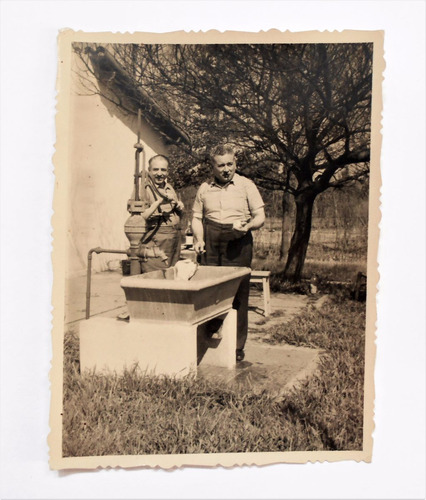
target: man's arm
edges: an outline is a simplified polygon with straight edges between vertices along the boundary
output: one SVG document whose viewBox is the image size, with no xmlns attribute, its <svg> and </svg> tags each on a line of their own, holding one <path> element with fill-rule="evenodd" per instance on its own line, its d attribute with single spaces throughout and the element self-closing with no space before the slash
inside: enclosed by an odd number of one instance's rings
<svg viewBox="0 0 426 500">
<path fill-rule="evenodd" d="M 170 186 L 172 194 L 171 203 L 173 208 L 175 212 L 177 212 L 179 216 L 182 216 L 185 207 L 183 202 L 180 199 L 177 193 L 172 186 Z"/>
<path fill-rule="evenodd" d="M 262 207 L 252 212 L 252 217 L 251 221 L 244 226 L 245 231 L 251 230 L 255 230 L 260 228 L 264 225 L 265 219 L 265 214 L 264 207 Z"/>
<path fill-rule="evenodd" d="M 201 254 L 205 252 L 204 231 L 202 219 L 204 212 L 204 203 L 202 197 L 203 190 L 206 184 L 207 183 L 203 183 L 198 190 L 194 201 L 193 208 L 193 216 L 191 224 L 195 240 L 194 249 L 197 254 Z"/>
<path fill-rule="evenodd" d="M 161 198 L 152 203 L 141 215 L 146 219 L 147 219 L 152 216 L 155 211 L 157 210 L 160 205 L 162 201 Z"/>
<path fill-rule="evenodd" d="M 204 232 L 202 220 L 196 217 L 193 217 L 191 224 L 192 229 L 195 240 L 194 249 L 197 254 L 201 254 L 205 252 Z"/>
<path fill-rule="evenodd" d="M 265 219 L 265 215 L 264 208 L 262 207 L 252 211 L 251 216 L 252 214 L 252 219 L 246 225 L 242 225 L 240 221 L 234 224 L 234 230 L 245 234 L 250 230 L 254 230 L 258 229 L 264 225 Z"/>
<path fill-rule="evenodd" d="M 265 219 L 264 203 L 257 187 L 254 182 L 248 179 L 245 179 L 247 198 L 247 200 L 251 216 L 252 217 L 250 221 L 244 228 L 247 232 L 249 229 L 254 230 L 258 229 L 264 225 Z"/>
</svg>

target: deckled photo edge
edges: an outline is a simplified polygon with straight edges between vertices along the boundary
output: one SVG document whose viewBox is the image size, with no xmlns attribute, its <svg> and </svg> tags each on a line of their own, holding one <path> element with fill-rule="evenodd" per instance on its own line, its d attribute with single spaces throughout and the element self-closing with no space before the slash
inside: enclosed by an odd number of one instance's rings
<svg viewBox="0 0 426 500">
<path fill-rule="evenodd" d="M 314 31 L 293 33 L 288 31 L 282 32 L 274 29 L 264 32 L 255 33 L 210 31 L 205 33 L 181 32 L 159 34 L 155 33 L 87 33 L 65 29 L 60 32 L 58 38 L 58 72 L 57 83 L 56 150 L 53 158 L 55 173 L 54 214 L 52 218 L 53 240 L 52 260 L 54 273 L 52 297 L 53 313 L 52 341 L 53 355 L 50 376 L 51 388 L 50 431 L 48 442 L 50 450 L 50 465 L 52 469 L 94 469 L 100 467 L 155 467 L 170 468 L 188 466 L 218 466 L 229 467 L 247 464 L 254 465 L 265 465 L 279 463 L 298 463 L 349 460 L 372 462 L 374 420 L 374 370 L 376 350 L 375 342 L 376 296 L 379 278 L 377 257 L 378 251 L 380 212 L 380 150 L 382 141 L 381 128 L 383 71 L 385 66 L 383 48 L 384 31 L 360 31 L 324 32 Z M 71 44 L 76 41 L 130 43 L 327 43 L 374 42 L 371 156 L 368 232 L 366 346 L 364 408 L 364 445 L 362 451 L 310 452 L 286 452 L 198 455 L 149 455 L 103 456 L 62 458 L 63 349 L 64 331 L 64 277 L 66 261 L 66 234 L 62 222 L 66 216 L 67 178 L 68 159 L 69 95 L 71 76 Z"/>
</svg>

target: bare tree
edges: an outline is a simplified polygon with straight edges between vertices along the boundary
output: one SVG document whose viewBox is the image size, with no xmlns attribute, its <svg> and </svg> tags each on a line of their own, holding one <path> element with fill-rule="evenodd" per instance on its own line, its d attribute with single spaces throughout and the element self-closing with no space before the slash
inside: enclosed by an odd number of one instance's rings
<svg viewBox="0 0 426 500">
<path fill-rule="evenodd" d="M 127 94 L 132 96 L 132 89 L 144 89 L 154 100 L 167 118 L 190 137 L 191 145 L 179 144 L 181 173 L 194 179 L 190 166 L 199 165 L 206 147 L 220 139 L 234 143 L 240 151 L 238 159 L 239 171 L 255 180 L 262 187 L 283 192 L 283 218 L 287 212 L 289 197 L 293 198 L 296 208 L 295 227 L 288 252 L 284 273 L 287 279 L 300 280 L 310 238 L 313 206 L 318 195 L 328 189 L 342 187 L 369 175 L 372 75 L 372 44 L 242 44 L 220 45 L 114 45 L 107 48 L 117 63 L 129 74 Z M 92 46 L 92 64 L 100 54 Z M 283 246 L 280 255 L 286 255 Z"/>
</svg>

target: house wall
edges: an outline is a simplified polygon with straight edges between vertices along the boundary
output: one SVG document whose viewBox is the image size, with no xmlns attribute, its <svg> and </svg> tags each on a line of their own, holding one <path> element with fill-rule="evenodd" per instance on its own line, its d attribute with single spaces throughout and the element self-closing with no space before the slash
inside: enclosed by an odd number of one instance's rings
<svg viewBox="0 0 426 500">
<path fill-rule="evenodd" d="M 90 249 L 98 246 L 111 249 L 128 249 L 129 243 L 124 233 L 124 224 L 129 215 L 126 209 L 127 201 L 130 197 L 133 189 L 134 163 L 137 119 L 120 113 L 113 104 L 97 95 L 84 96 L 78 94 L 78 88 L 74 88 L 71 98 L 70 142 L 68 176 L 68 215 L 67 226 L 68 248 L 68 276 L 84 274 L 87 264 L 87 254 Z M 167 154 L 167 150 L 158 133 L 148 123 L 143 122 L 141 138 L 146 150 L 146 160 L 156 154 Z M 117 266 L 124 255 L 100 254 L 93 257 L 93 271 L 103 271 Z"/>
</svg>

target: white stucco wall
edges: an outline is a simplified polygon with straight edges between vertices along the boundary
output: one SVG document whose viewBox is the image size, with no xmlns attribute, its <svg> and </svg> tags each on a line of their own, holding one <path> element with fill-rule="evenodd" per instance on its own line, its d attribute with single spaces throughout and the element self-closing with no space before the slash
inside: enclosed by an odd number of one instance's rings
<svg viewBox="0 0 426 500">
<path fill-rule="evenodd" d="M 129 245 L 123 227 L 128 215 L 126 205 L 133 188 L 134 158 L 135 150 L 133 146 L 136 141 L 136 118 L 130 118 L 120 113 L 114 106 L 97 95 L 87 96 L 78 95 L 78 89 L 74 89 L 71 96 L 70 143 L 69 158 L 67 235 L 68 239 L 68 275 L 84 274 L 87 264 L 87 254 L 90 249 L 97 246 L 114 249 L 127 249 Z M 145 121 L 142 128 L 142 140 L 145 145 L 146 159 L 156 154 L 166 154 L 167 150 L 158 133 L 154 131 Z M 105 270 L 125 256 L 106 254 L 100 254 L 93 257 L 93 271 Z"/>
</svg>

